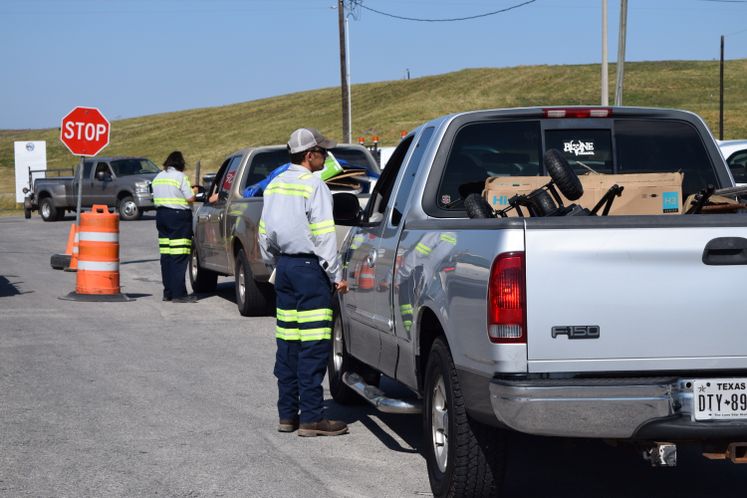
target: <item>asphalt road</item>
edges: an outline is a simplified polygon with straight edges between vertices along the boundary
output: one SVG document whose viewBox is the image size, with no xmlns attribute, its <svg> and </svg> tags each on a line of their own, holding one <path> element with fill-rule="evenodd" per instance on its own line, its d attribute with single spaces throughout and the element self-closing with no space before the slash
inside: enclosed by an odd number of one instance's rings
<svg viewBox="0 0 747 498">
<path fill-rule="evenodd" d="M 32 220 L 0 217 L 0 496 L 71 497 L 127 496 L 392 497 L 430 495 L 424 459 L 419 452 L 421 440 L 419 417 L 380 414 L 368 407 L 340 407 L 327 397 L 327 415 L 350 423 L 349 435 L 329 438 L 306 438 L 275 432 L 274 318 L 241 318 L 233 300 L 233 279 L 220 279 L 217 294 L 202 297 L 197 304 L 162 303 L 154 218 L 120 224 L 121 291 L 133 299 L 129 302 L 87 303 L 59 299 L 75 290 L 76 274 L 50 269 L 50 255 L 64 251 L 72 216 L 63 222 L 44 223 L 36 214 Z M 681 450 L 678 468 L 652 469 L 633 452 L 595 441 L 551 439 L 512 435 L 509 440 L 507 478 L 502 494 L 517 497 L 681 497 L 742 496 L 747 485 L 747 467 L 703 459 L 695 448 Z M 384 388 L 395 392 L 398 387 L 389 381 Z"/>
</svg>

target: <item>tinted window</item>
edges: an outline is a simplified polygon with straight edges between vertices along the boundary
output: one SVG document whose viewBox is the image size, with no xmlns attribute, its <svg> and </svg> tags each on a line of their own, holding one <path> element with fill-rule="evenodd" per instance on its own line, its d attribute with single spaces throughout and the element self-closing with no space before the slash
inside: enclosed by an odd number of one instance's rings
<svg viewBox="0 0 747 498">
<path fill-rule="evenodd" d="M 220 192 L 227 192 L 231 187 L 234 181 L 236 173 L 238 167 L 241 162 L 242 156 L 236 156 L 231 158 L 230 162 L 220 184 Z"/>
<path fill-rule="evenodd" d="M 279 149 L 277 150 L 258 152 L 252 156 L 252 162 L 249 172 L 242 188 L 253 185 L 267 177 L 274 169 L 289 162 L 290 158 L 286 149 Z"/>
<path fill-rule="evenodd" d="M 558 149 L 568 161 L 570 166 L 580 175 L 591 171 L 598 173 L 613 173 L 613 168 L 611 131 L 605 129 L 587 130 L 572 129 L 548 130 L 545 135 L 546 149 Z"/>
<path fill-rule="evenodd" d="M 365 169 L 369 173 L 377 176 L 380 174 L 380 170 L 374 159 L 373 161 L 363 150 L 355 148 L 336 147 L 331 149 L 329 149 L 344 169 L 355 168 Z"/>
<path fill-rule="evenodd" d="M 719 185 L 708 155 L 697 131 L 687 123 L 676 121 L 650 120 L 618 120 L 615 124 L 617 155 L 617 173 L 673 172 L 680 171 L 684 172 L 683 193 L 685 197 L 701 190 L 710 184 L 715 186 Z"/>
<path fill-rule="evenodd" d="M 728 158 L 727 163 L 734 178 L 735 183 L 747 183 L 747 149 L 733 154 Z"/>
<path fill-rule="evenodd" d="M 539 123 L 535 121 L 516 122 L 478 123 L 465 126 L 458 131 L 438 188 L 437 205 L 442 208 L 451 209 L 463 209 L 463 199 L 469 194 L 482 192 L 486 179 L 491 176 L 535 176 L 540 174 L 541 141 Z"/>
<path fill-rule="evenodd" d="M 116 176 L 127 176 L 148 173 L 158 173 L 159 169 L 157 166 L 147 159 L 123 159 L 119 160 L 115 160 L 110 163 L 113 171 Z"/>
<path fill-rule="evenodd" d="M 85 161 L 84 163 L 83 176 L 85 178 L 89 178 L 91 177 L 91 173 L 93 166 L 93 162 L 89 161 Z"/>
<path fill-rule="evenodd" d="M 429 142 L 434 131 L 434 127 L 428 127 L 423 132 L 410 159 L 399 188 L 392 213 L 392 225 L 398 225 L 404 212 L 406 202 L 415 179 L 425 150 Z"/>
</svg>

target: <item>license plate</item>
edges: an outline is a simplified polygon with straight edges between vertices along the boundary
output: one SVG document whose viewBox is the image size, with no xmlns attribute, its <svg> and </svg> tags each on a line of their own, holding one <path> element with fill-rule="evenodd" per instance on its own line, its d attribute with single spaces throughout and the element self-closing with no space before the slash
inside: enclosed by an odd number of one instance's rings
<svg viewBox="0 0 747 498">
<path fill-rule="evenodd" d="M 702 379 L 693 381 L 693 419 L 698 420 L 704 420 L 747 419 L 747 378 L 732 378 L 728 379 Z"/>
</svg>

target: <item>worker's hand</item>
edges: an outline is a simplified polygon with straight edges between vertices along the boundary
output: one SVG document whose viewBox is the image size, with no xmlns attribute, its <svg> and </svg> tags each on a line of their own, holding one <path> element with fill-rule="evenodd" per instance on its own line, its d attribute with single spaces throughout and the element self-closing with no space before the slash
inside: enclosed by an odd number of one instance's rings
<svg viewBox="0 0 747 498">
<path fill-rule="evenodd" d="M 348 290 L 348 284 L 347 280 L 342 280 L 340 281 L 335 283 L 335 288 L 338 293 L 343 294 L 347 292 Z"/>
</svg>

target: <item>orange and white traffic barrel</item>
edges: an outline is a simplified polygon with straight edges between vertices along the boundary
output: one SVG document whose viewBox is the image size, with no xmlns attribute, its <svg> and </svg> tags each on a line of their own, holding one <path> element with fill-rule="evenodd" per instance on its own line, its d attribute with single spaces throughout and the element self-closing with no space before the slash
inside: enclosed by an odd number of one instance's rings
<svg viewBox="0 0 747 498">
<path fill-rule="evenodd" d="M 91 212 L 81 213 L 80 218 L 80 224 L 77 231 L 78 246 L 76 292 L 67 296 L 78 301 L 81 296 L 91 296 L 104 299 L 87 299 L 91 300 L 130 300 L 120 292 L 119 257 L 119 218 L 117 214 L 110 213 L 106 205 L 94 205 Z"/>
</svg>

